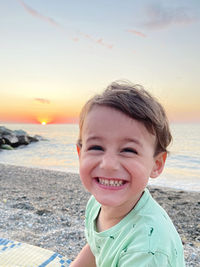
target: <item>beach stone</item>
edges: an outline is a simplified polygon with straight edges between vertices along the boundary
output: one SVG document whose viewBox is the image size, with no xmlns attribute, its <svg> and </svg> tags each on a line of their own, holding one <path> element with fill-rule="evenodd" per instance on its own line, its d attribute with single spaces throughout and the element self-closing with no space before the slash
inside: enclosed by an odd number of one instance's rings
<svg viewBox="0 0 200 267">
<path fill-rule="evenodd" d="M 27 135 L 20 135 L 22 136 L 17 136 L 19 145 L 27 145 L 31 142 L 30 141 Z"/>
<path fill-rule="evenodd" d="M 23 136 L 28 134 L 23 130 L 19 129 L 21 130 L 14 130 L 13 133 L 17 136 Z"/>
<path fill-rule="evenodd" d="M 3 126 L 0 126 L 0 148 L 2 149 L 6 149 L 11 150 L 11 146 L 13 148 L 17 148 L 17 147 L 30 144 L 32 142 L 37 142 L 43 140 L 47 140 L 40 136 L 41 135 L 30 136 L 23 130 L 13 130 L 13 131 Z M 9 146 L 4 146 L 7 145 Z"/>
<path fill-rule="evenodd" d="M 17 147 L 18 145 L 19 140 L 18 139 L 15 135 L 11 134 L 9 135 L 3 135 L 3 139 L 5 140 L 5 143 L 13 147 Z"/>
<path fill-rule="evenodd" d="M 30 203 L 17 203 L 15 204 L 14 204 L 10 207 L 18 209 L 30 210 L 34 210 L 33 204 L 32 206 Z"/>
<path fill-rule="evenodd" d="M 12 134 L 12 130 L 9 129 L 3 126 L 0 126 L 0 133 L 1 137 L 3 135 L 8 135 Z"/>
<path fill-rule="evenodd" d="M 80 178 L 78 174 L 40 169 L 0 164 L 0 192 L 1 196 L 0 203 L 0 236 L 14 240 L 40 246 L 54 251 L 71 259 L 74 259 L 86 242 L 84 234 L 84 215 L 85 207 L 90 196 L 90 194 L 84 190 L 80 182 Z M 149 187 L 150 190 L 155 199 L 164 207 L 172 219 L 180 235 L 184 245 L 184 250 L 186 262 L 186 267 L 195 267 L 199 266 L 200 258 L 200 217 L 199 192 L 178 191 L 167 188 L 161 188 Z M 34 209 L 27 209 L 27 205 L 33 205 Z M 179 195 L 181 199 L 172 197 Z M 16 208 L 12 208 L 14 204 Z M 169 197 L 174 200 L 169 200 Z"/>
<path fill-rule="evenodd" d="M 0 138 L 0 146 L 4 144 L 5 144 L 5 140 L 2 138 Z"/>
<path fill-rule="evenodd" d="M 43 215 L 47 215 L 47 214 L 51 213 L 51 211 L 44 209 L 40 209 L 42 210 L 37 210 L 36 213 L 37 214 L 41 216 Z"/>
<path fill-rule="evenodd" d="M 1 149 L 9 150 L 13 150 L 14 148 L 11 146 L 7 144 L 2 144 L 1 147 Z"/>
<path fill-rule="evenodd" d="M 40 139 L 36 137 L 38 136 L 28 136 L 29 143 L 30 142 L 38 142 L 39 140 Z"/>
</svg>

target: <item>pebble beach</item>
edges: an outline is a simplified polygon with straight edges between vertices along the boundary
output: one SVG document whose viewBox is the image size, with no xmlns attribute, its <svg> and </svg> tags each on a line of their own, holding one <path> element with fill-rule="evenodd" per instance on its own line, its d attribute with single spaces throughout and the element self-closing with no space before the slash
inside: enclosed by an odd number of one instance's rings
<svg viewBox="0 0 200 267">
<path fill-rule="evenodd" d="M 0 238 L 6 238 L 23 242 L 38 246 L 55 251 L 71 259 L 74 259 L 85 243 L 84 230 L 84 217 L 85 207 L 90 195 L 84 189 L 80 181 L 78 174 L 65 172 L 17 166 L 4 164 L 0 164 L 0 191 L 1 195 L 0 204 Z M 157 201 L 168 213 L 175 225 L 181 237 L 184 246 L 186 266 L 191 267 L 196 266 L 200 266 L 200 192 L 195 192 L 183 191 L 161 187 L 151 187 L 149 189 L 153 196 Z"/>
</svg>

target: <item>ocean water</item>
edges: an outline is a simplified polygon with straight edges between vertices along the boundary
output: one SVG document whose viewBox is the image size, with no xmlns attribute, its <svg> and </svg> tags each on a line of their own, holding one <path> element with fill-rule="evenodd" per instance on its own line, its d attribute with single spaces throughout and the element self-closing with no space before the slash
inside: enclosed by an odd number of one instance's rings
<svg viewBox="0 0 200 267">
<path fill-rule="evenodd" d="M 21 147 L 11 151 L 4 150 L 0 152 L 0 163 L 25 166 L 30 167 L 36 167 L 67 172 L 73 172 L 78 173 L 78 158 L 75 145 L 78 137 L 78 125 L 74 124 L 43 125 L 25 124 L 0 124 L 12 130 L 23 129 L 30 135 L 39 134 L 47 140 L 31 144 L 27 146 Z M 154 185 L 170 187 L 191 191 L 200 191 L 200 124 L 196 123 L 192 124 L 175 123 L 177 124 L 171 124 L 171 129 L 173 137 L 173 143 L 169 148 L 170 152 L 163 172 L 158 179 L 150 179 L 149 183 Z"/>
</svg>

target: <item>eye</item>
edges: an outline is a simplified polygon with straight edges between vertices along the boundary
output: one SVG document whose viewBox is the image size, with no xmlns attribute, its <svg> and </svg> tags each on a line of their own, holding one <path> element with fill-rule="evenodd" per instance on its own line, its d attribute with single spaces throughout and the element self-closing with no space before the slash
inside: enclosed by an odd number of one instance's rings
<svg viewBox="0 0 200 267">
<path fill-rule="evenodd" d="M 124 152 L 129 153 L 138 154 L 138 153 L 135 149 L 131 148 L 125 148 L 121 151 Z"/>
<path fill-rule="evenodd" d="M 88 150 L 95 150 L 102 151 L 104 149 L 102 147 L 97 145 L 94 145 L 90 147 L 89 146 Z"/>
</svg>

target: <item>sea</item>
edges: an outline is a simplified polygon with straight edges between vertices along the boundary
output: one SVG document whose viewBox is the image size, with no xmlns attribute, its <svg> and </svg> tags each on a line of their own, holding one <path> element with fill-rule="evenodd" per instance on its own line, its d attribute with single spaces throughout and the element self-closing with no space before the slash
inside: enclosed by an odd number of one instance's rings
<svg viewBox="0 0 200 267">
<path fill-rule="evenodd" d="M 0 163 L 36 168 L 55 170 L 66 172 L 78 173 L 79 169 L 79 164 L 76 149 L 76 143 L 78 136 L 78 124 L 51 124 L 47 125 L 29 124 L 0 124 L 12 130 L 22 129 L 30 135 L 41 135 L 44 139 L 44 140 L 21 147 L 14 150 L 0 150 Z M 169 149 L 170 153 L 167 159 L 164 171 L 158 178 L 149 180 L 149 185 L 161 186 L 190 191 L 196 191 L 200 192 L 200 123 L 173 123 L 170 125 L 173 137 L 173 141 Z"/>
</svg>

